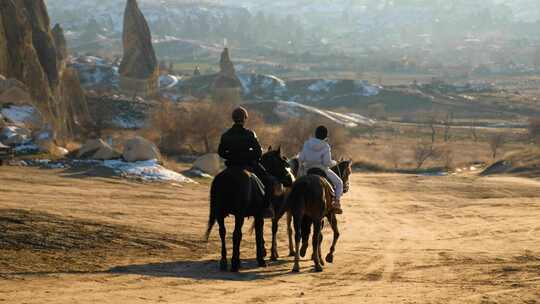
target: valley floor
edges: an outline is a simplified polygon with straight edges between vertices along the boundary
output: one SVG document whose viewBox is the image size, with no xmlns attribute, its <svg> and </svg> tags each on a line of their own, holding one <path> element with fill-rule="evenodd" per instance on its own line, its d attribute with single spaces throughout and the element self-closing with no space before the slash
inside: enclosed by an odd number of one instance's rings
<svg viewBox="0 0 540 304">
<path fill-rule="evenodd" d="M 303 260 L 301 274 L 291 274 L 292 258 L 287 257 L 286 237 L 282 226 L 280 240 L 280 260 L 263 269 L 254 267 L 254 234 L 244 233 L 243 253 L 244 268 L 240 274 L 218 272 L 218 236 L 215 228 L 208 244 L 201 242 L 208 216 L 208 182 L 197 185 L 170 185 L 133 183 L 119 179 L 85 178 L 69 172 L 0 166 L 0 303 L 357 303 L 540 303 L 540 182 L 510 177 L 481 178 L 474 176 L 431 177 L 383 174 L 355 174 L 344 204 L 344 215 L 340 216 L 341 235 L 334 264 L 327 264 L 323 273 L 313 273 L 311 261 Z M 331 233 L 325 229 L 324 253 L 328 250 Z M 266 224 L 267 244 L 271 241 Z"/>
</svg>

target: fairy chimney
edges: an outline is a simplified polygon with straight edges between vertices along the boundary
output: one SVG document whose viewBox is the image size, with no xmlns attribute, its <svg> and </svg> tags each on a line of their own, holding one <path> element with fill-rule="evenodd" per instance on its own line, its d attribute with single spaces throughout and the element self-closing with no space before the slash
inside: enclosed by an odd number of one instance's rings
<svg viewBox="0 0 540 304">
<path fill-rule="evenodd" d="M 128 0 L 125 8 L 123 34 L 123 58 L 120 67 L 120 89 L 126 93 L 147 96 L 155 94 L 158 88 L 158 84 L 159 70 L 158 63 L 152 43 L 151 33 L 146 20 L 139 8 L 136 0 Z"/>
<path fill-rule="evenodd" d="M 59 69 L 63 68 L 65 66 L 65 62 L 68 56 L 68 53 L 66 40 L 64 35 L 64 31 L 60 24 L 57 24 L 53 27 L 52 32 L 52 36 L 54 40 L 54 43 L 56 47 L 57 63 L 58 61 L 60 68 Z"/>
<path fill-rule="evenodd" d="M 224 49 L 221 55 L 220 64 L 220 71 L 217 76 L 213 84 L 213 97 L 214 101 L 218 102 L 239 103 L 241 100 L 241 89 L 242 85 L 239 79 L 236 74 L 235 70 L 234 65 L 230 59 L 228 47 Z"/>
</svg>

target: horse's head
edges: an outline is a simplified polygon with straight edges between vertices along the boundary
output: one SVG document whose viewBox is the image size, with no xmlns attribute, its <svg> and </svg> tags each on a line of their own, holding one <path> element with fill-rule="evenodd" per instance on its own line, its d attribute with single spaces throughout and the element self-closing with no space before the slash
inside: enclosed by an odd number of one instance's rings
<svg viewBox="0 0 540 304">
<path fill-rule="evenodd" d="M 331 169 L 342 179 L 343 183 L 343 192 L 346 193 L 349 191 L 350 187 L 350 176 L 352 173 L 352 160 L 343 160 L 338 163 L 338 165 Z"/>
<path fill-rule="evenodd" d="M 270 147 L 267 152 L 263 154 L 261 161 L 262 164 L 267 171 L 271 175 L 275 178 L 282 184 L 287 187 L 290 187 L 294 181 L 294 177 L 290 169 L 290 166 L 286 157 L 282 156 L 281 152 L 281 148 L 274 150 Z"/>
</svg>

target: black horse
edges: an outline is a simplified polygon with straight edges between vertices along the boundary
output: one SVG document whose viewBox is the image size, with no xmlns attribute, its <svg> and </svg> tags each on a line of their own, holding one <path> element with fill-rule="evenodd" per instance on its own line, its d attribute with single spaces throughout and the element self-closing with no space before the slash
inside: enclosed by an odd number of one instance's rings
<svg viewBox="0 0 540 304">
<path fill-rule="evenodd" d="M 260 267 L 266 267 L 263 231 L 264 223 L 263 217 L 265 208 L 264 198 L 259 185 L 253 174 L 240 167 L 229 167 L 215 177 L 212 183 L 210 193 L 210 208 L 208 226 L 206 234 L 207 239 L 216 221 L 218 222 L 221 241 L 221 257 L 220 266 L 221 270 L 227 270 L 226 230 L 224 219 L 231 214 L 235 216 L 235 227 L 233 235 L 233 253 L 231 263 L 231 272 L 237 272 L 240 268 L 240 245 L 242 237 L 242 227 L 246 217 L 254 217 L 257 249 L 257 262 Z M 281 155 L 280 149 L 274 151 L 270 150 L 263 155 L 261 163 L 273 178 L 273 189 L 267 189 L 271 198 L 280 195 L 284 185 L 291 185 L 294 179 L 288 168 L 289 164 Z"/>
<path fill-rule="evenodd" d="M 284 195 L 281 200 L 278 200 L 278 203 L 274 203 L 275 210 L 275 216 L 272 222 L 272 240 L 271 259 L 276 261 L 279 256 L 277 250 L 277 234 L 279 221 L 284 214 L 287 213 L 287 227 L 289 246 L 289 256 L 295 256 L 295 251 L 293 241 L 292 216 L 290 203 L 292 198 L 286 199 L 288 195 Z M 344 186 L 344 193 L 348 193 L 350 185 L 349 178 L 352 171 L 351 167 L 352 161 L 349 160 L 345 161 L 341 161 L 331 169 L 343 180 Z M 332 263 L 334 258 L 335 247 L 339 237 L 338 222 L 335 213 L 326 210 L 324 215 L 328 220 L 331 225 L 334 234 L 331 248 L 329 253 L 326 257 L 327 262 Z M 314 223 L 312 219 L 308 216 L 305 216 L 301 222 L 302 247 L 299 254 L 303 257 L 307 251 L 308 243 L 311 227 Z M 298 159 L 291 159 L 290 163 L 294 176 L 298 175 L 299 166 Z M 333 189 L 326 189 L 326 193 L 331 193 Z M 322 241 L 322 235 L 321 233 L 319 243 Z M 318 172 L 309 172 L 313 174 Z M 317 174 L 320 175 L 321 171 Z"/>
</svg>

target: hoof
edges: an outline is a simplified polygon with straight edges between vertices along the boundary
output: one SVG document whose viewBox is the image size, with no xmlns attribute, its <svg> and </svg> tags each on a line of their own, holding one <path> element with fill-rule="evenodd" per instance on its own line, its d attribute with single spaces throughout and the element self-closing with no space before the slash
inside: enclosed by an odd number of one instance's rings
<svg viewBox="0 0 540 304">
<path fill-rule="evenodd" d="M 259 260 L 258 263 L 258 267 L 267 267 L 267 265 L 265 261 L 266 260 Z"/>
<path fill-rule="evenodd" d="M 300 267 L 295 265 L 292 270 L 293 273 L 299 273 L 300 271 Z"/>
<path fill-rule="evenodd" d="M 324 266 L 325 264 L 323 260 L 321 258 L 320 261 L 321 266 Z"/>
<path fill-rule="evenodd" d="M 240 263 L 241 262 L 232 262 L 231 265 L 231 272 L 239 272 L 240 268 L 241 268 Z"/>
<path fill-rule="evenodd" d="M 333 255 L 329 254 L 326 256 L 326 262 L 331 263 L 333 263 L 334 259 Z"/>
<path fill-rule="evenodd" d="M 221 260 L 220 263 L 220 270 L 223 271 L 227 271 L 228 265 L 227 266 L 227 261 L 225 260 Z"/>
<path fill-rule="evenodd" d="M 270 260 L 274 262 L 278 260 L 278 256 L 276 255 L 272 255 L 270 258 Z"/>
<path fill-rule="evenodd" d="M 267 252 L 266 248 L 264 248 L 262 253 L 263 257 L 267 257 Z"/>
<path fill-rule="evenodd" d="M 322 266 L 320 265 L 316 265 L 314 268 L 315 272 L 322 272 L 323 270 Z"/>
</svg>

